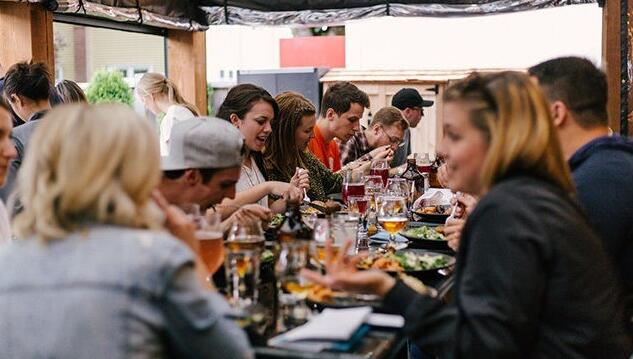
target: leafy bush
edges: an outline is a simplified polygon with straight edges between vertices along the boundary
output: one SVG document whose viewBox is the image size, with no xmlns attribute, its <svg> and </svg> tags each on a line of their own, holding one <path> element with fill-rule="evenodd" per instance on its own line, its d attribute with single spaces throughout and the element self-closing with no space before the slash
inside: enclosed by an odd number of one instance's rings
<svg viewBox="0 0 633 359">
<path fill-rule="evenodd" d="M 113 102 L 120 103 L 132 106 L 133 102 L 133 96 L 132 91 L 123 78 L 122 74 L 117 71 L 110 72 L 104 71 L 97 71 L 94 75 L 86 91 L 86 95 L 89 102 L 94 104 L 99 103 L 109 103 Z"/>
</svg>

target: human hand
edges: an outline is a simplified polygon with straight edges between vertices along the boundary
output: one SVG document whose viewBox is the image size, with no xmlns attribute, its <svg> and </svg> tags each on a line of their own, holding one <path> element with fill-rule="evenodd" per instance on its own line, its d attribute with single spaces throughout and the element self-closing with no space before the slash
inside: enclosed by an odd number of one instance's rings
<svg viewBox="0 0 633 359">
<path fill-rule="evenodd" d="M 472 212 L 476 206 L 477 202 L 478 202 L 477 198 L 471 195 L 461 192 L 457 192 L 451 200 L 451 204 L 453 205 L 457 204 L 454 215 L 453 217 L 458 218 L 467 218 Z"/>
<path fill-rule="evenodd" d="M 390 153 L 392 157 L 393 155 L 393 150 L 391 149 L 391 145 L 385 145 L 378 147 L 369 152 L 372 159 L 380 159 L 387 158 Z"/>
<path fill-rule="evenodd" d="M 449 217 L 446 221 L 444 228 L 444 234 L 447 241 L 448 246 L 452 249 L 457 252 L 459 248 L 461 236 L 465 222 L 465 219 Z"/>
<path fill-rule="evenodd" d="M 325 259 L 326 275 L 321 274 L 307 269 L 302 270 L 301 275 L 313 282 L 335 290 L 342 290 L 350 292 L 374 294 L 383 297 L 395 284 L 395 279 L 381 271 L 375 270 L 359 271 L 356 266 L 363 256 L 348 257 L 346 253 L 351 245 L 351 241 L 348 240 L 339 251 L 337 255 L 334 255 L 330 240 L 326 240 Z"/>
<path fill-rule="evenodd" d="M 270 209 L 262 206 L 258 204 L 249 204 L 241 207 L 231 216 L 234 220 L 241 221 L 262 221 L 264 222 L 272 220 L 272 213 Z"/>
<path fill-rule="evenodd" d="M 438 169 L 437 174 L 437 178 L 439 183 L 442 187 L 447 188 L 450 174 L 446 163 L 443 163 Z"/>
<path fill-rule="evenodd" d="M 196 241 L 195 233 L 196 227 L 194 221 L 187 216 L 184 212 L 177 207 L 169 204 L 162 194 L 157 190 L 153 190 L 152 197 L 157 205 L 163 212 L 165 216 L 165 225 L 171 234 L 187 245 L 196 253 L 198 252 L 199 246 L 197 239 Z"/>
<path fill-rule="evenodd" d="M 301 203 L 304 197 L 304 193 L 303 190 L 297 187 L 291 185 L 288 189 L 284 194 L 283 197 L 286 201 L 287 203 L 292 204 L 297 204 Z"/>
<path fill-rule="evenodd" d="M 297 167 L 295 173 L 291 179 L 290 184 L 301 189 L 305 189 L 306 190 L 310 189 L 310 185 L 309 172 L 308 170 Z"/>
</svg>

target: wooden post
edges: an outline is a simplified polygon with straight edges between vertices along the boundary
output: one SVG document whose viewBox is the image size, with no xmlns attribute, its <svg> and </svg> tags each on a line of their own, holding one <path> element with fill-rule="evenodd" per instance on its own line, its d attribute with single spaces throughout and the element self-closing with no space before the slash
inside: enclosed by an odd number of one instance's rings
<svg viewBox="0 0 633 359">
<path fill-rule="evenodd" d="M 633 0 L 628 0 L 628 22 L 627 27 L 628 45 L 629 43 L 628 52 L 628 68 L 633 70 Z M 633 138 L 633 87 L 631 83 L 633 79 L 629 77 L 629 92 L 628 96 L 629 114 L 627 119 L 628 123 L 629 137 Z M 629 70 L 629 74 L 631 73 Z"/>
<path fill-rule="evenodd" d="M 205 32 L 192 32 L 177 30 L 169 30 L 167 40 L 167 75 L 178 87 L 184 98 L 197 106 L 202 116 L 207 114 L 206 50 L 206 41 Z"/>
<path fill-rule="evenodd" d="M 43 62 L 48 66 L 50 71 L 54 74 L 53 18 L 52 13 L 37 4 L 10 2 L 0 2 L 0 76 L 3 76 L 7 69 L 16 62 L 24 61 Z"/>
</svg>

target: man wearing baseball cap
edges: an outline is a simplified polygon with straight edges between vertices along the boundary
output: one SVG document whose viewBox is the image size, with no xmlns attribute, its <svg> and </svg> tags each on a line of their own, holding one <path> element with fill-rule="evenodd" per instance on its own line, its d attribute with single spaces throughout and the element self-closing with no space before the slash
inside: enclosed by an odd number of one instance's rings
<svg viewBox="0 0 633 359">
<path fill-rule="evenodd" d="M 162 157 L 163 180 L 158 188 L 170 204 L 179 205 L 190 203 L 198 204 L 203 210 L 220 202 L 224 198 L 233 198 L 235 194 L 235 186 L 239 178 L 242 159 L 244 152 L 244 145 L 242 136 L 238 130 L 228 122 L 217 118 L 199 117 L 178 123 L 172 129 L 170 137 L 170 150 L 167 156 Z"/>
<path fill-rule="evenodd" d="M 404 117 L 409 123 L 409 128 L 415 128 L 419 123 L 424 114 L 424 107 L 429 107 L 433 105 L 433 101 L 424 100 L 416 89 L 410 88 L 403 88 L 396 93 L 392 99 L 392 106 L 400 109 Z M 403 141 L 396 151 L 392 163 L 393 167 L 399 166 L 405 164 L 407 157 L 411 152 L 410 130 L 408 128 L 404 134 Z"/>
</svg>

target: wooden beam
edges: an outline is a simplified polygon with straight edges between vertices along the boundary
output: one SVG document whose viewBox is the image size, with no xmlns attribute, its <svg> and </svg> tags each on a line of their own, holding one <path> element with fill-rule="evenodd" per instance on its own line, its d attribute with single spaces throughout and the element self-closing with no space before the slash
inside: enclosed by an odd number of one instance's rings
<svg viewBox="0 0 633 359">
<path fill-rule="evenodd" d="M 197 106 L 203 116 L 207 114 L 206 49 L 206 37 L 205 32 L 192 32 L 177 30 L 169 30 L 167 38 L 167 75 L 178 87 L 184 98 Z"/>
<path fill-rule="evenodd" d="M 614 132 L 619 133 L 620 129 L 620 5 L 619 0 L 605 2 L 603 9 L 602 58 L 603 66 L 607 75 L 608 91 L 608 109 L 609 125 Z"/>
<path fill-rule="evenodd" d="M 628 45 L 628 68 L 633 70 L 633 0 L 628 0 L 628 22 L 627 27 Z M 629 114 L 627 117 L 628 123 L 629 137 L 633 137 L 633 88 L 631 82 L 633 79 L 629 78 L 629 83 L 628 106 Z"/>
<path fill-rule="evenodd" d="M 49 68 L 54 73 L 54 54 L 52 13 L 37 4 L 10 2 L 0 2 L 0 75 L 1 77 L 12 64 L 23 61 L 44 62 Z"/>
</svg>

